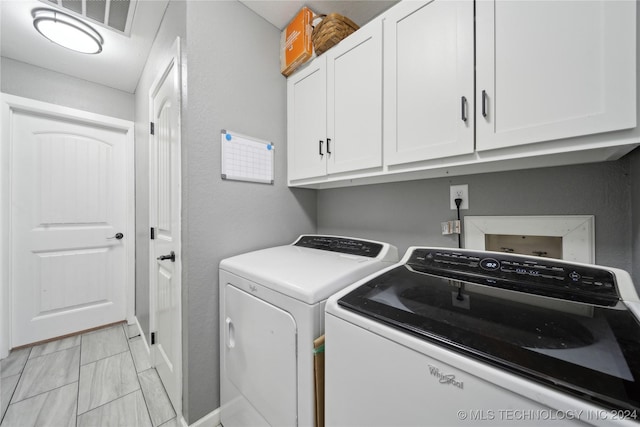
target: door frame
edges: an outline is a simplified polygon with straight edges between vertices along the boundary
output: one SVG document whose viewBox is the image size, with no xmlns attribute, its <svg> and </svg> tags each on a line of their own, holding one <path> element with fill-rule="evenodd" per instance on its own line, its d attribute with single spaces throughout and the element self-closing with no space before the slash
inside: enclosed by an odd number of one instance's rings
<svg viewBox="0 0 640 427">
<path fill-rule="evenodd" d="M 182 80 L 181 37 L 177 37 L 169 51 L 171 55 L 164 63 L 150 87 L 148 92 L 149 110 L 149 122 L 153 121 L 154 113 L 154 105 L 153 98 L 171 71 L 175 68 L 176 72 L 174 88 L 178 106 L 177 110 L 178 114 L 177 132 L 176 137 L 179 145 L 177 164 L 178 207 L 177 208 L 178 216 L 176 220 L 175 241 L 177 255 L 174 265 L 174 276 L 177 281 L 176 285 L 179 289 L 177 305 L 178 309 L 178 323 L 179 345 L 180 351 L 176 354 L 179 390 L 179 397 L 177 402 L 172 402 L 177 415 L 182 417 L 182 402 L 184 393 L 183 384 L 182 350 L 183 346 L 182 306 L 182 174 L 181 160 L 182 146 Z M 151 249 L 151 240 L 148 240 L 149 244 L 149 332 L 157 332 L 157 309 L 156 305 L 157 289 L 157 281 L 153 284 L 152 279 L 155 269 L 156 260 Z M 153 136 L 149 134 L 149 179 L 148 183 L 149 195 L 148 218 L 150 227 L 155 225 L 152 221 L 152 207 L 155 200 L 152 185 L 152 175 L 155 171 L 154 159 L 151 148 Z M 148 345 L 152 366 L 156 366 L 156 352 L 152 345 Z"/>
<path fill-rule="evenodd" d="M 126 226 L 124 232 L 126 237 L 123 243 L 125 252 L 126 296 L 126 319 L 130 324 L 135 318 L 135 192 L 134 155 L 134 123 L 130 121 L 8 94 L 0 93 L 0 207 L 0 358 L 6 357 L 12 345 L 11 327 L 12 301 L 11 267 L 12 259 L 11 249 L 12 245 L 11 218 L 11 178 L 12 174 L 11 153 L 11 125 L 14 112 L 19 111 L 40 114 L 51 117 L 100 126 L 124 132 L 126 136 L 126 163 L 125 167 L 126 193 Z"/>
</svg>

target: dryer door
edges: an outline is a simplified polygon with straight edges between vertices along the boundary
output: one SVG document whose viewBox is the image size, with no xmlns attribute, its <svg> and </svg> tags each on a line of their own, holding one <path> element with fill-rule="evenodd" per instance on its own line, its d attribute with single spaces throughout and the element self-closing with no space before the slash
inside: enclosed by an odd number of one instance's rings
<svg viewBox="0 0 640 427">
<path fill-rule="evenodd" d="M 226 361 L 226 377 L 239 391 L 241 400 L 246 400 L 250 404 L 242 406 L 255 408 L 270 426 L 294 426 L 297 422 L 296 351 L 297 329 L 294 318 L 287 312 L 231 285 L 227 285 L 225 307 L 225 342 L 224 349 Z"/>
</svg>

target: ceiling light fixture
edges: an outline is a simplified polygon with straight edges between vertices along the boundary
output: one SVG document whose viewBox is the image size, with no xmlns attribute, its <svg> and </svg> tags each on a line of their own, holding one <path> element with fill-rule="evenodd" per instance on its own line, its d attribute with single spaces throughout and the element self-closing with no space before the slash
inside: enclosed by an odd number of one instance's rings
<svg viewBox="0 0 640 427">
<path fill-rule="evenodd" d="M 39 33 L 52 42 L 69 49 L 77 52 L 89 54 L 96 54 L 101 52 L 104 41 L 101 35 L 93 28 L 89 25 L 70 15 L 55 10 L 43 8 L 37 8 L 32 11 L 34 27 Z"/>
</svg>

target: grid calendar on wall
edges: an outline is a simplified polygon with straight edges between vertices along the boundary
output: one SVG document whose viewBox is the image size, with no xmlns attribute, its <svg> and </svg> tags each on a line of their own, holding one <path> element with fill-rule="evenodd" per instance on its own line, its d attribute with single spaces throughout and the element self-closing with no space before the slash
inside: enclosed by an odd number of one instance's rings
<svg viewBox="0 0 640 427">
<path fill-rule="evenodd" d="M 270 184 L 274 184 L 274 146 L 271 142 L 262 140 L 226 130 L 221 130 L 221 163 L 222 161 L 221 173 L 222 179 L 229 180 L 236 180 Z"/>
</svg>

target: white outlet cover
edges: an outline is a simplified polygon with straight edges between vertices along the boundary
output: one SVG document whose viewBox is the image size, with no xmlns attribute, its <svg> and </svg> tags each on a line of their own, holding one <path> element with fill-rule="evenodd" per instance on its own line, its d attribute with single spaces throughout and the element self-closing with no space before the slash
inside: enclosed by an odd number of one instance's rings
<svg viewBox="0 0 640 427">
<path fill-rule="evenodd" d="M 450 210 L 457 210 L 455 202 L 456 197 L 459 193 L 461 195 L 462 201 L 460 208 L 461 210 L 465 209 L 469 209 L 469 197 L 468 184 L 462 185 L 450 185 Z"/>
</svg>

